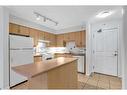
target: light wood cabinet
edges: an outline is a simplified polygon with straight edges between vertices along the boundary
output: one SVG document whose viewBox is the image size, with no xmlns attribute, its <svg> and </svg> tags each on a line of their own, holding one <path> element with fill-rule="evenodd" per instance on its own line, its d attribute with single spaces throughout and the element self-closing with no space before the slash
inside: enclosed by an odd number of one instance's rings
<svg viewBox="0 0 127 95">
<path fill-rule="evenodd" d="M 14 34 L 20 35 L 29 36 L 29 28 L 24 26 L 19 25 L 11 23 L 9 23 L 9 33 Z"/>
<path fill-rule="evenodd" d="M 42 61 L 42 56 L 34 56 L 34 63 L 36 63 Z"/>
<path fill-rule="evenodd" d="M 20 26 L 19 27 L 20 33 L 18 34 L 29 36 L 29 28 L 28 27 Z"/>
<path fill-rule="evenodd" d="M 63 38 L 65 42 L 68 42 L 69 40 L 69 33 L 62 34 L 64 37 Z"/>
<path fill-rule="evenodd" d="M 32 37 L 34 41 L 34 46 L 37 46 L 39 37 L 38 34 L 39 32 L 35 29 L 30 28 L 30 37 Z"/>
<path fill-rule="evenodd" d="M 19 25 L 11 23 L 9 23 L 9 33 L 15 34 L 19 34 L 20 33 L 19 29 Z"/>
<path fill-rule="evenodd" d="M 77 47 L 82 47 L 82 44 L 81 39 L 82 41 L 81 36 L 81 32 L 75 32 L 75 36 L 76 34 L 75 38 L 75 42 Z"/>
<path fill-rule="evenodd" d="M 49 35 L 51 35 L 47 32 L 44 32 L 44 40 L 49 40 L 50 39 Z"/>
<path fill-rule="evenodd" d="M 64 34 L 61 34 L 57 35 L 57 39 L 56 37 L 57 41 L 57 47 L 63 47 L 64 45 Z"/>
<path fill-rule="evenodd" d="M 85 47 L 86 45 L 86 32 L 85 30 L 76 32 L 65 33 L 63 34 L 58 34 L 58 35 L 42 31 L 36 29 L 30 28 L 23 26 L 11 23 L 9 23 L 9 33 L 14 34 L 28 36 L 33 37 L 34 42 L 34 46 L 36 46 L 38 44 L 38 40 L 46 40 L 51 42 L 46 44 L 48 45 L 46 46 L 51 47 L 56 47 L 54 46 L 61 47 L 65 47 L 67 42 L 71 41 L 75 41 L 77 47 Z"/>
<path fill-rule="evenodd" d="M 55 56 L 55 58 L 62 57 L 73 57 L 73 55 L 68 53 L 56 53 Z"/>
<path fill-rule="evenodd" d="M 85 47 L 86 45 L 86 39 L 85 41 L 86 36 L 86 32 L 84 29 L 83 31 L 73 32 L 61 34 L 56 35 L 57 43 L 57 47 L 61 47 L 65 46 L 64 43 L 66 43 L 70 41 L 75 41 L 77 47 Z"/>
<path fill-rule="evenodd" d="M 86 31 L 85 30 L 81 32 L 82 42 L 81 40 L 82 44 L 82 47 L 86 47 Z"/>
<path fill-rule="evenodd" d="M 50 41 L 49 46 L 51 47 L 55 47 L 56 45 L 56 35 L 54 34 L 50 34 L 49 37 L 50 37 L 49 40 Z"/>
<path fill-rule="evenodd" d="M 44 32 L 42 31 L 38 31 L 38 39 L 40 40 L 44 40 Z"/>
<path fill-rule="evenodd" d="M 76 32 L 70 32 L 72 33 L 68 33 L 69 39 L 69 41 L 75 41 L 76 34 L 74 33 Z"/>
</svg>

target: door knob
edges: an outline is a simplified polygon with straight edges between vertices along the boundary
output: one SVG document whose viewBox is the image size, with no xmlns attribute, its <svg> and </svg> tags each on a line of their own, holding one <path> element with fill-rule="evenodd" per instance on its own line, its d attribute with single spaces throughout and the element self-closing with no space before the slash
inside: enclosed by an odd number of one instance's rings
<svg viewBox="0 0 127 95">
<path fill-rule="evenodd" d="M 114 56 L 117 56 L 119 54 L 114 54 Z"/>
</svg>

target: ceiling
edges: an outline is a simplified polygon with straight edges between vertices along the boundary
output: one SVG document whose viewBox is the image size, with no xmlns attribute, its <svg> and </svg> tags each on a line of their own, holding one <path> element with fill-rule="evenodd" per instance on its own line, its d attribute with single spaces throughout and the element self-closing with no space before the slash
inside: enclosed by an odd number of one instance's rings
<svg viewBox="0 0 127 95">
<path fill-rule="evenodd" d="M 21 18 L 38 24 L 45 26 L 58 31 L 59 30 L 64 29 L 75 26 L 84 25 L 86 25 L 84 24 L 90 20 L 90 19 L 95 17 L 99 12 L 106 10 L 113 10 L 115 13 L 111 16 L 109 17 L 111 18 L 115 18 L 119 17 L 119 12 L 116 11 L 122 7 L 118 6 L 8 6 L 8 7 L 10 10 L 10 14 Z M 36 21 L 36 17 L 34 13 L 33 12 L 35 11 L 41 14 L 58 22 L 59 23 L 56 27 L 54 23 L 48 21 L 44 22 L 43 20 L 38 21 L 37 19 Z"/>
</svg>

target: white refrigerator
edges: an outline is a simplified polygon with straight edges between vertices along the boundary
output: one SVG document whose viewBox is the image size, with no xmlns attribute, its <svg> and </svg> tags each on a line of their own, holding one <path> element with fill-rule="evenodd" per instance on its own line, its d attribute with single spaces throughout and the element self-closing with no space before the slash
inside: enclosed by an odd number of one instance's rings
<svg viewBox="0 0 127 95">
<path fill-rule="evenodd" d="M 27 78 L 19 74 L 14 71 L 13 71 L 11 67 L 17 66 L 21 65 L 30 64 L 34 62 L 33 59 L 33 39 L 31 37 L 27 37 L 19 36 L 11 35 L 9 36 L 10 42 L 9 44 L 10 48 L 10 58 L 9 56 L 10 60 L 10 87 L 15 86 L 15 85 L 27 80 Z"/>
</svg>

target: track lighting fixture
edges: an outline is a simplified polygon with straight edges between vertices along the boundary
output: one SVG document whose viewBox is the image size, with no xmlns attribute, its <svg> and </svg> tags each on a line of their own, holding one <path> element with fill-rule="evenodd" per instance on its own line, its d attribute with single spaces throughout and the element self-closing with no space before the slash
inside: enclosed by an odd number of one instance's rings
<svg viewBox="0 0 127 95">
<path fill-rule="evenodd" d="M 55 23 L 56 27 L 58 24 L 59 23 L 47 17 L 40 14 L 36 12 L 32 12 L 36 15 L 36 20 L 41 20 L 39 19 L 43 18 L 43 21 L 46 22 L 47 20 L 51 22 Z"/>
</svg>

